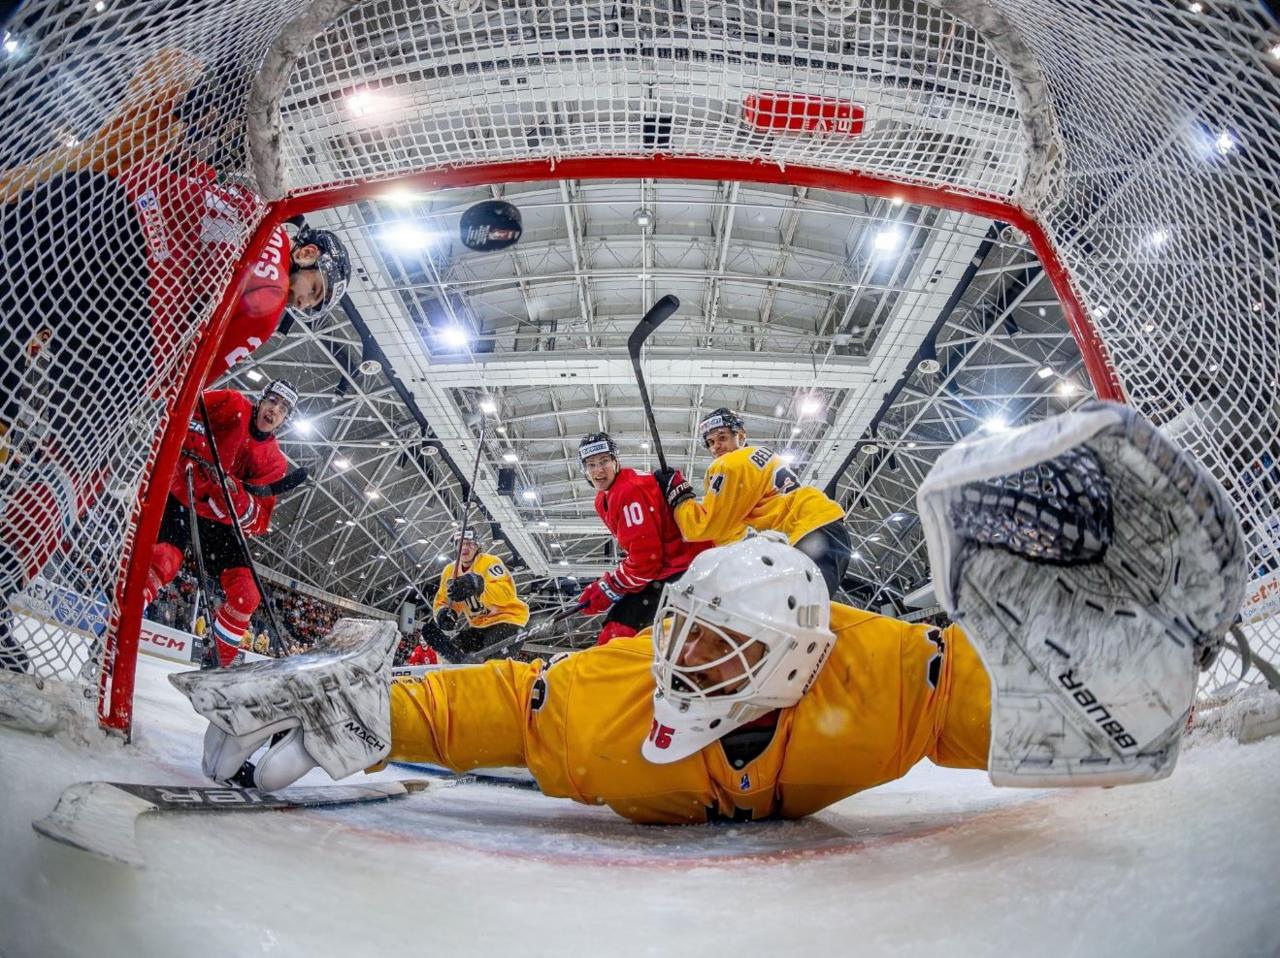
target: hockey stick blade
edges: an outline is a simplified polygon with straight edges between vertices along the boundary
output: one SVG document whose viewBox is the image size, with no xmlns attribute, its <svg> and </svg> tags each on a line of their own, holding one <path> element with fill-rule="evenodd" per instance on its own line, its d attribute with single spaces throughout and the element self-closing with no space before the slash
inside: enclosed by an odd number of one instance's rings
<svg viewBox="0 0 1280 958">
<path fill-rule="evenodd" d="M 655 303 L 639 322 L 628 338 L 627 346 L 629 354 L 633 357 L 637 357 L 643 344 L 661 324 L 677 311 L 680 305 L 679 299 L 672 294 L 667 294 Z"/>
<path fill-rule="evenodd" d="M 136 841 L 135 825 L 138 815 L 150 812 L 176 812 L 189 813 L 279 810 L 338 806 L 399 798 L 428 788 L 430 783 L 420 779 L 347 784 L 290 787 L 273 792 L 216 786 L 160 785 L 102 782 L 82 782 L 66 787 L 51 814 L 31 824 L 37 834 L 106 859 L 142 868 L 145 862 Z"/>
</svg>

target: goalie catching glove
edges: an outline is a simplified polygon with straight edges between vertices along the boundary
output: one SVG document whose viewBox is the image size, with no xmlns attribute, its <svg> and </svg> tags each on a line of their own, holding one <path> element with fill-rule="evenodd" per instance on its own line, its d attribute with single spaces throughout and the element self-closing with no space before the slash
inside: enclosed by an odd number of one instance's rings
<svg viewBox="0 0 1280 958">
<path fill-rule="evenodd" d="M 390 671 L 399 636 L 393 623 L 368 620 L 341 619 L 316 652 L 222 670 L 184 672 L 168 677 L 210 724 L 204 739 L 203 772 L 213 780 L 272 791 L 285 787 L 318 765 L 336 780 L 380 762 L 390 751 Z M 265 745 L 266 751 L 254 764 L 247 761 Z"/>
<path fill-rule="evenodd" d="M 1224 491 L 1208 473 L 1135 412 L 1114 403 L 1091 402 L 1077 411 L 994 437 L 965 439 L 941 456 L 917 493 L 939 603 L 968 631 L 992 679 L 991 779 L 996 785 L 1110 785 L 1159 779 L 1171 773 L 1193 700 L 1197 669 L 1210 665 L 1242 603 L 1247 571 L 1239 524 Z"/>
</svg>

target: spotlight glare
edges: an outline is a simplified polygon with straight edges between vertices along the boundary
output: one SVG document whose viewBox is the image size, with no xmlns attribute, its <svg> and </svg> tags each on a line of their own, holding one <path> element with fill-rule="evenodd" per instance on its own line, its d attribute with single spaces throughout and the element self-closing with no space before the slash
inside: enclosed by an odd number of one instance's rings
<svg viewBox="0 0 1280 958">
<path fill-rule="evenodd" d="M 455 326 L 450 326 L 443 330 L 440 335 L 445 344 L 454 347 L 464 347 L 469 344 L 470 339 L 467 333 L 463 328 Z"/>
<path fill-rule="evenodd" d="M 873 245 L 876 250 L 882 252 L 889 252 L 897 249 L 901 242 L 901 235 L 897 230 L 889 229 L 878 231 L 874 239 Z"/>
<path fill-rule="evenodd" d="M 1001 415 L 992 415 L 983 421 L 983 427 L 986 431 L 994 433 L 1002 432 L 1007 430 L 1009 426 L 1005 418 Z"/>
</svg>

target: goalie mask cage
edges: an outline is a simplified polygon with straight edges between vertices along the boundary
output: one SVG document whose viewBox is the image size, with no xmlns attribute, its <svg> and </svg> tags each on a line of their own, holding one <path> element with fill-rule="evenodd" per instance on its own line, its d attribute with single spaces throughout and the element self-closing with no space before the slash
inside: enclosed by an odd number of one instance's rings
<svg viewBox="0 0 1280 958">
<path fill-rule="evenodd" d="M 1048 271 L 1099 396 L 1128 400 L 1192 450 L 1232 493 L 1251 545 L 1254 644 L 1273 655 L 1280 646 L 1280 618 L 1266 616 L 1280 545 L 1276 516 L 1280 349 L 1277 333 L 1280 169 L 1280 31 L 1260 3 L 1144 0 L 818 0 L 770 3 L 763 0 L 467 0 L 286 3 L 35 0 L 11 16 L 0 57 L 4 101 L 0 221 L 4 339 L 0 461 L 2 507 L 0 665 L 84 691 L 103 725 L 128 732 L 147 561 L 193 403 L 235 301 L 234 275 L 259 255 L 276 224 L 293 214 L 353 202 L 398 182 L 424 188 L 565 178 L 745 180 L 868 193 L 1002 221 L 1024 232 Z M 208 197 L 201 182 L 243 183 L 235 211 Z"/>
</svg>

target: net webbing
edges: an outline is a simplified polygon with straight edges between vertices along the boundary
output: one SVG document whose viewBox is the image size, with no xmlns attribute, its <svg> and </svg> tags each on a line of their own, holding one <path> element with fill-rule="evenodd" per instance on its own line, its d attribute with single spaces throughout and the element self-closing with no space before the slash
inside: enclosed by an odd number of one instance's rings
<svg viewBox="0 0 1280 958">
<path fill-rule="evenodd" d="M 364 3 L 342 13 L 313 38 L 286 25 L 307 11 L 339 13 L 343 5 L 113 3 L 29 3 L 9 26 L 0 68 L 4 98 L 0 230 L 5 259 L 2 501 L 7 513 L 0 572 L 24 652 L 48 675 L 92 671 L 98 631 L 111 638 L 139 492 L 192 352 L 264 207 L 253 193 L 215 209 L 203 205 L 210 186 L 248 175 L 268 199 L 415 174 L 516 162 L 678 156 L 870 175 L 1023 208 L 1037 219 L 1100 335 L 1127 398 L 1205 462 L 1232 493 L 1250 541 L 1257 599 L 1246 609 L 1247 631 L 1263 656 L 1280 653 L 1280 629 L 1264 595 L 1280 573 L 1280 496 L 1277 205 L 1280 188 L 1280 97 L 1274 31 L 1253 3 L 1215 3 L 1200 12 L 1141 0 L 1001 0 L 752 2 L 457 0 Z M 79 644 L 53 641 L 54 627 L 78 616 Z M 288 69 L 260 70 L 274 44 Z"/>
</svg>

